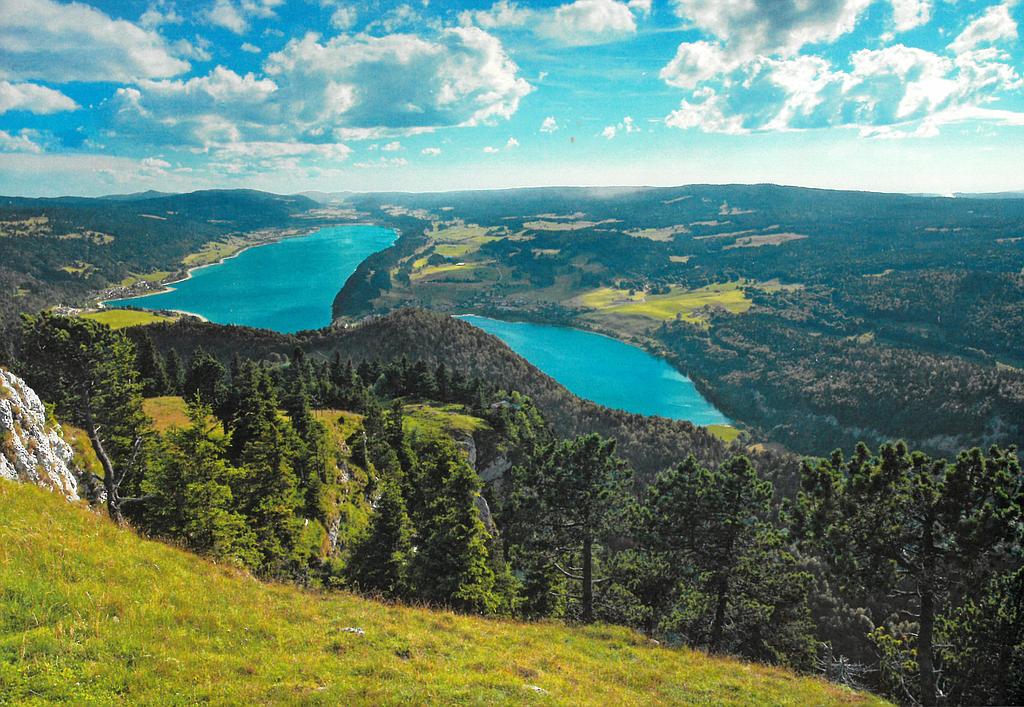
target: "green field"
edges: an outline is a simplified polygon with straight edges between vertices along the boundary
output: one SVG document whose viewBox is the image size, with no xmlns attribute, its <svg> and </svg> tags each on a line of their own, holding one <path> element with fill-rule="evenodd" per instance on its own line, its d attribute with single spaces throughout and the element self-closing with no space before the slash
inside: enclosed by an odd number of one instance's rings
<svg viewBox="0 0 1024 707">
<path fill-rule="evenodd" d="M 572 302 L 593 310 L 599 315 L 616 314 L 636 316 L 661 321 L 679 318 L 692 322 L 704 321 L 697 310 L 709 306 L 721 307 L 731 312 L 741 313 L 750 308 L 751 302 L 743 290 L 743 284 L 734 282 L 707 286 L 697 289 L 689 289 L 673 286 L 669 294 L 657 295 L 648 294 L 638 291 L 631 296 L 627 291 L 606 287 L 589 291 L 576 297 Z"/>
<path fill-rule="evenodd" d="M 181 262 L 187 267 L 195 267 L 215 263 L 240 251 L 247 245 L 246 240 L 239 238 L 230 238 L 223 242 L 211 242 L 204 245 L 200 251 L 186 255 Z"/>
<path fill-rule="evenodd" d="M 710 433 L 727 444 L 738 438 L 740 434 L 740 430 L 733 426 L 728 424 L 715 424 L 705 427 Z"/>
<path fill-rule="evenodd" d="M 405 415 L 403 422 L 405 431 L 411 435 L 434 436 L 444 436 L 449 435 L 453 432 L 472 433 L 482 429 L 488 428 L 488 424 L 483 420 L 465 413 L 465 407 L 461 405 L 434 406 L 423 404 L 413 404 L 404 406 L 403 410 Z"/>
<path fill-rule="evenodd" d="M 150 312 L 125 309 L 104 309 L 99 311 L 83 313 L 78 316 L 97 321 L 114 329 L 151 324 L 155 323 L 175 321 L 179 318 L 155 314 Z"/>
<path fill-rule="evenodd" d="M 130 287 L 140 282 L 157 283 L 164 281 L 173 274 L 171 271 L 156 271 L 146 274 L 139 274 L 133 273 L 126 277 L 121 281 L 121 285 L 125 287 Z"/>
<path fill-rule="evenodd" d="M 262 583 L 241 572 L 120 529 L 102 515 L 73 506 L 49 491 L 3 480 L 0 491 L 0 701 L 21 704 L 324 704 L 705 704 L 788 705 L 883 704 L 875 698 L 789 672 L 695 652 L 658 647 L 636 632 L 616 627 L 567 628 L 555 623 L 524 624 L 379 603 L 344 593 L 320 594 L 286 585 Z"/>
</svg>

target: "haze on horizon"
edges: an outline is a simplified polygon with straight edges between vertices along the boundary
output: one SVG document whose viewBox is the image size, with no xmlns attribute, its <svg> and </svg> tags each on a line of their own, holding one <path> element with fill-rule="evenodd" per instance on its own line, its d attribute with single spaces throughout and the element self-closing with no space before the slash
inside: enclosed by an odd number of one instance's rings
<svg viewBox="0 0 1024 707">
<path fill-rule="evenodd" d="M 1024 57 L 1019 36 L 1024 4 L 1016 0 L 752 0 L 741 4 L 706 0 L 488 0 L 477 2 L 294 0 L 100 0 L 74 4 L 52 0 L 0 0 L 0 194 L 33 196 L 246 187 L 282 193 L 305 191 L 425 191 L 558 185 L 603 186 L 766 182 L 806 186 L 920 193 L 983 192 L 1024 189 Z"/>
</svg>

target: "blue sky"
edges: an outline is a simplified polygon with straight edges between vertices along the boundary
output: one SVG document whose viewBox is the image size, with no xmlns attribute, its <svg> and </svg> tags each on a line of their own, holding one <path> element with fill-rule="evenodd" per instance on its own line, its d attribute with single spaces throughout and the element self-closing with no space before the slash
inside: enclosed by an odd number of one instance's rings
<svg viewBox="0 0 1024 707">
<path fill-rule="evenodd" d="M 613 185 L 754 182 L 930 193 L 1024 189 L 1024 54 L 1020 37 L 1024 0 L 594 0 L 469 2 L 304 0 L 117 0 L 68 3 L 51 0 L 0 0 L 0 193 L 25 195 L 98 194 L 155 188 L 175 191 L 214 187 L 250 187 L 286 193 L 308 190 L 433 190 L 544 185 Z"/>
</svg>

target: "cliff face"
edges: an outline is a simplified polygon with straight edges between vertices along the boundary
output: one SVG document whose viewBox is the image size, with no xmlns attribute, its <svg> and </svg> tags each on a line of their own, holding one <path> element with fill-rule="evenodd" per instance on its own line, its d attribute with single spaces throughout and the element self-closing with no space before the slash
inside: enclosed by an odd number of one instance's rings
<svg viewBox="0 0 1024 707">
<path fill-rule="evenodd" d="M 44 405 L 34 391 L 22 380 L 8 371 L 0 368 L 0 478 L 35 484 L 59 493 L 70 501 L 80 500 L 72 447 L 62 438 L 59 427 L 47 423 Z"/>
</svg>

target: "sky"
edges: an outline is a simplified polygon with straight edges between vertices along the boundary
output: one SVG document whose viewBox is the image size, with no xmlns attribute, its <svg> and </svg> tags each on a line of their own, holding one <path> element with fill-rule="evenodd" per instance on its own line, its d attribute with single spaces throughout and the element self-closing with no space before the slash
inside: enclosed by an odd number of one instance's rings
<svg viewBox="0 0 1024 707">
<path fill-rule="evenodd" d="M 661 185 L 770 182 L 790 185 L 926 193 L 1024 190 L 1024 50 L 1020 37 L 1024 0 L 487 0 L 483 2 L 302 0 L 0 0 L 0 195 L 50 196 L 246 187 L 284 193 L 307 191 L 430 191 L 556 185 Z"/>
</svg>

